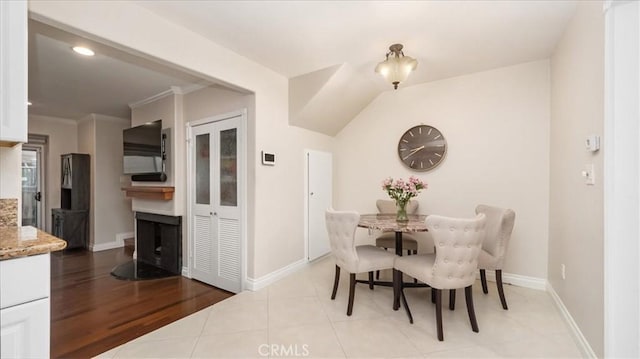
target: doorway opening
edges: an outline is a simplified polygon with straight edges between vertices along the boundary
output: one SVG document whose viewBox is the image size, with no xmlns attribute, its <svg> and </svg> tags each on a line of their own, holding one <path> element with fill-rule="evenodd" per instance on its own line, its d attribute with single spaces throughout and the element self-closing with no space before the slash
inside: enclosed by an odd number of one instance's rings
<svg viewBox="0 0 640 359">
<path fill-rule="evenodd" d="M 46 222 L 45 211 L 45 194 L 46 172 L 45 168 L 48 136 L 30 134 L 28 138 L 28 143 L 22 146 L 21 173 L 22 201 L 22 225 L 36 227 L 44 230 Z"/>
</svg>

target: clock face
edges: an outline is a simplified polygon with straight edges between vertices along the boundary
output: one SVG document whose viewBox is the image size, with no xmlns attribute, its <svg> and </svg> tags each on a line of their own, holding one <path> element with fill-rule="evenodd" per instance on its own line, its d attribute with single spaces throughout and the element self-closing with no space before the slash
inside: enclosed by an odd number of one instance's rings
<svg viewBox="0 0 640 359">
<path fill-rule="evenodd" d="M 443 159 L 445 155 L 447 144 L 445 138 L 439 130 L 431 126 L 425 125 L 420 125 L 409 129 L 401 137 L 398 144 L 398 154 L 401 161 L 408 167 L 417 171 L 427 171 L 437 166 Z"/>
</svg>

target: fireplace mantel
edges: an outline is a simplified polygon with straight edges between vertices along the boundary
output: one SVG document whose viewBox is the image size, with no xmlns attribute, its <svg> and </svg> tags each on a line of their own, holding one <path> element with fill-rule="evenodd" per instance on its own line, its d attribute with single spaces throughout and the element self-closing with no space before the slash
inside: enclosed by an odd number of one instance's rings
<svg viewBox="0 0 640 359">
<path fill-rule="evenodd" d="M 125 193 L 126 196 L 135 198 L 157 200 L 170 200 L 173 198 L 173 194 L 175 190 L 175 187 L 159 186 L 131 186 L 121 188 Z"/>
</svg>

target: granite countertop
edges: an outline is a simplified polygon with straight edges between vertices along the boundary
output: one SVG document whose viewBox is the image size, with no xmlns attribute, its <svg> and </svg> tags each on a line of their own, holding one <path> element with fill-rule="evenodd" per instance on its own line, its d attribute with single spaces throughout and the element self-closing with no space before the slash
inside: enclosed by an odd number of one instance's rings
<svg viewBox="0 0 640 359">
<path fill-rule="evenodd" d="M 27 226 L 21 227 L 14 226 L 10 227 L 0 227 L 0 260 L 4 260 L 34 255 L 43 254 L 64 249 L 68 245 L 65 241 L 31 226 Z"/>
</svg>

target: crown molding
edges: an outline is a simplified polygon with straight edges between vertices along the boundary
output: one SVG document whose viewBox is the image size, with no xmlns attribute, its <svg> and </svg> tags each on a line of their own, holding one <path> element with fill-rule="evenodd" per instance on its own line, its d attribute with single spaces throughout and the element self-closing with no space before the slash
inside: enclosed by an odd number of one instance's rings
<svg viewBox="0 0 640 359">
<path fill-rule="evenodd" d="M 172 86 L 171 88 L 165 91 L 161 92 L 157 94 L 141 100 L 133 102 L 128 104 L 131 109 L 137 108 L 142 106 L 153 102 L 168 96 L 172 95 L 181 94 L 177 92 L 176 93 L 176 89 L 180 90 L 180 88 L 176 86 Z"/>
</svg>

